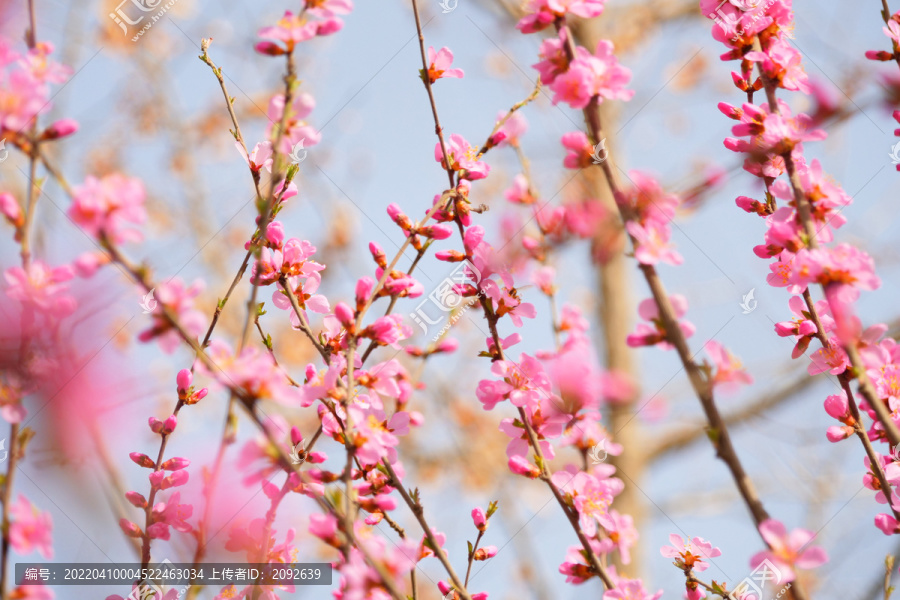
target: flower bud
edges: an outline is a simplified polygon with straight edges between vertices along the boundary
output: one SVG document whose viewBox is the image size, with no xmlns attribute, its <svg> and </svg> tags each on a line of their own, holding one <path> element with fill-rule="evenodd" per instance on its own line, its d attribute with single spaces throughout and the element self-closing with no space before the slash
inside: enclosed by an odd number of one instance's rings
<svg viewBox="0 0 900 600">
<path fill-rule="evenodd" d="M 129 454 L 132 461 L 141 466 L 147 468 L 153 468 L 155 465 L 154 461 L 148 456 L 142 453 L 133 452 Z"/>
<path fill-rule="evenodd" d="M 511 456 L 508 462 L 508 467 L 513 473 L 535 479 L 540 476 L 541 472 L 536 466 L 532 464 L 524 457 L 519 455 Z"/>
<path fill-rule="evenodd" d="M 484 561 L 489 559 L 493 557 L 497 554 L 498 550 L 497 546 L 486 546 L 476 550 L 474 554 L 474 560 L 479 561 Z"/>
<path fill-rule="evenodd" d="M 147 508 L 148 503 L 145 497 L 141 494 L 135 491 L 130 491 L 125 494 L 126 499 L 133 505 L 138 508 Z"/>
<path fill-rule="evenodd" d="M 185 468 L 190 465 L 190 461 L 188 459 L 179 457 L 174 457 L 165 461 L 160 465 L 160 469 L 170 471 L 179 471 Z"/>
<path fill-rule="evenodd" d="M 443 250 L 435 253 L 435 258 L 442 261 L 449 262 L 460 262 L 466 259 L 466 255 L 461 252 L 457 250 Z"/>
<path fill-rule="evenodd" d="M 119 522 L 120 527 L 127 536 L 131 537 L 138 538 L 142 536 L 142 531 L 137 525 L 130 521 L 122 517 Z"/>
<path fill-rule="evenodd" d="M 51 124 L 41 135 L 41 140 L 50 140 L 62 138 L 75 133 L 79 127 L 77 121 L 70 119 L 60 119 Z"/>
<path fill-rule="evenodd" d="M 176 380 L 179 391 L 183 391 L 189 389 L 192 383 L 193 376 L 190 370 L 186 369 L 182 369 L 177 375 Z"/>
<path fill-rule="evenodd" d="M 286 51 L 275 43 L 266 41 L 260 41 L 255 46 L 255 50 L 259 53 L 271 56 L 278 56 L 286 53 Z"/>
<path fill-rule="evenodd" d="M 355 324 L 353 311 L 349 306 L 342 302 L 338 302 L 335 306 L 334 312 L 335 316 L 338 320 L 345 328 L 349 329 Z"/>
<path fill-rule="evenodd" d="M 177 419 L 175 415 L 172 415 L 164 421 L 161 431 L 163 435 L 167 435 L 172 433 L 176 427 L 177 423 Z"/>
<path fill-rule="evenodd" d="M 292 426 L 290 432 L 292 446 L 296 446 L 303 442 L 303 436 L 299 428 L 295 426 Z"/>
</svg>

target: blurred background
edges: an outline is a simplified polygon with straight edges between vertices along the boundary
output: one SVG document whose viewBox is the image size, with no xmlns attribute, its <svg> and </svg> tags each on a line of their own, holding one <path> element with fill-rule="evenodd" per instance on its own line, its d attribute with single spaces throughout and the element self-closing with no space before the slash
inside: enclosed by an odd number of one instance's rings
<svg viewBox="0 0 900 600">
<path fill-rule="evenodd" d="M 679 212 L 673 239 L 686 262 L 660 270 L 669 291 L 688 297 L 696 351 L 713 338 L 741 357 L 756 383 L 717 400 L 732 424 L 736 445 L 769 511 L 788 526 L 815 530 L 832 560 L 807 580 L 816 598 L 874 598 L 882 594 L 885 555 L 898 550 L 872 523 L 881 508 L 862 484 L 864 452 L 854 440 L 830 445 L 822 400 L 839 390 L 834 378 L 806 376 L 807 358 L 789 361 L 792 341 L 775 336 L 773 324 L 790 318 L 785 291 L 766 286 L 768 267 L 751 252 L 764 234 L 764 223 L 734 206 L 736 195 L 761 196 L 758 182 L 722 144 L 732 125 L 715 104 L 743 100 L 695 1 L 609 1 L 603 17 L 575 27 L 580 43 L 592 48 L 599 38 L 613 39 L 620 62 L 632 70 L 632 101 L 603 104 L 609 147 L 619 167 L 652 173 L 673 193 L 704 189 Z M 300 7 L 297 2 L 180 0 L 135 43 L 108 16 L 116 2 L 37 0 L 38 39 L 55 43 L 57 59 L 75 70 L 41 123 L 69 116 L 81 124 L 78 134 L 50 146 L 51 157 L 71 182 L 116 171 L 142 179 L 148 191 L 145 242 L 128 247 L 129 256 L 150 266 L 156 280 L 206 281 L 198 306 L 210 316 L 240 264 L 255 215 L 253 184 L 234 144 L 221 92 L 209 68 L 198 59 L 200 38 L 213 37 L 210 55 L 223 70 L 248 146 L 265 139 L 267 99 L 281 89 L 281 61 L 253 52 L 257 29 Z M 287 236 L 311 240 L 325 269 L 322 290 L 333 302 L 352 298 L 354 281 L 375 271 L 365 246 L 374 239 L 392 256 L 404 238 L 384 210 L 391 201 L 419 219 L 447 182 L 434 157 L 435 131 L 423 86 L 410 3 L 360 0 L 338 34 L 299 45 L 297 74 L 317 104 L 307 121 L 323 134 L 301 165 L 297 195 L 281 214 Z M 174 375 L 193 360 L 188 348 L 169 355 L 136 339 L 149 323 L 139 304 L 142 294 L 115 268 L 73 286 L 80 307 L 63 332 L 75 359 L 45 396 L 29 400 L 26 424 L 37 432 L 17 473 L 16 488 L 53 517 L 55 562 L 136 562 L 139 556 L 117 526 L 119 516 L 139 517 L 120 492 L 147 489 L 146 472 L 131 463 L 127 453 L 156 451 L 147 416 L 166 417 L 175 403 Z M 634 326 L 637 302 L 649 295 L 633 264 L 598 232 L 595 240 L 569 243 L 555 258 L 562 301 L 578 305 L 590 320 L 600 362 L 632 373 L 641 390 L 636 402 L 604 411 L 608 428 L 627 449 L 615 462 L 627 489 L 614 506 L 635 516 L 641 536 L 632 564 L 620 569 L 675 599 L 683 596 L 683 575 L 658 553 L 670 533 L 706 538 L 723 550 L 704 577 L 735 584 L 749 573 L 748 560 L 762 545 L 728 473 L 706 440 L 700 408 L 674 353 L 624 348 L 624 335 Z M 479 313 L 470 310 L 450 332 L 462 342 L 459 352 L 429 361 L 411 405 L 427 418 L 400 446 L 409 486 L 419 486 L 430 524 L 448 534 L 448 550 L 457 570 L 465 568 L 466 538 L 475 539 L 469 511 L 497 499 L 501 505 L 484 542 L 501 548 L 495 559 L 475 565 L 470 590 L 488 592 L 493 599 L 600 597 L 600 582 L 568 586 L 557 568 L 577 539 L 545 486 L 508 474 L 499 419 L 513 415 L 509 405 L 484 413 L 473 391 L 491 364 L 476 355 L 488 333 Z M 865 61 L 865 50 L 887 48 L 878 3 L 796 0 L 794 40 L 820 100 L 793 93 L 779 94 L 795 109 L 819 114 L 829 138 L 805 148 L 854 199 L 839 237 L 874 255 L 883 288 L 863 296 L 858 306 L 866 324 L 897 321 L 897 175 L 890 158 L 898 76 L 896 64 Z M 448 13 L 437 0 L 420 0 L 426 45 L 451 47 L 465 79 L 439 81 L 434 90 L 444 130 L 480 144 L 502 111 L 531 94 L 541 34 L 525 36 L 513 28 L 521 9 L 516 2 L 462 0 Z M 530 126 L 521 143 L 542 201 L 555 205 L 603 196 L 596 181 L 564 171 L 561 135 L 583 128 L 580 112 L 552 105 L 546 92 L 521 111 Z M 200 514 L 202 471 L 214 458 L 226 411 L 226 395 L 219 390 L 183 412 L 166 454 L 190 458 L 191 482 L 180 490 Z M 491 209 L 476 218 L 495 247 L 518 248 L 531 215 L 502 197 L 521 167 L 509 148 L 490 152 L 491 176 L 473 185 L 471 200 Z M 244 486 L 237 462 L 241 446 L 258 435 L 245 419 L 228 451 L 217 497 L 210 560 L 238 560 L 223 548 L 230 525 L 261 516 L 268 502 L 257 486 Z M 51 264 L 62 264 L 95 247 L 65 216 L 69 199 L 50 181 L 38 206 L 34 253 Z M 262 322 L 281 361 L 296 377 L 315 352 L 282 311 L 270 306 Z M 332 559 L 305 531 L 313 503 L 299 496 L 286 499 L 276 523 L 279 541 L 288 527 L 297 528 L 303 561 Z M 546 298 L 533 286 L 522 293 L 540 312 L 520 330 L 527 353 L 553 348 Z M 227 307 L 214 337 L 239 338 L 248 286 L 246 278 Z M 0 34 L 20 44 L 26 25 L 24 2 L 0 2 Z M 0 188 L 21 195 L 28 185 L 26 160 L 13 152 L 0 166 Z M 153 542 L 154 560 L 190 561 L 194 548 L 191 536 L 175 534 L 170 542 Z M 435 558 L 421 562 L 420 598 L 439 598 L 435 582 L 446 577 Z M 427 291 L 450 273 L 446 264 L 427 258 L 416 273 Z M 57 599 L 99 597 L 128 591 L 58 586 Z M 306 432 L 315 429 L 315 414 L 266 405 Z M 0 238 L 0 268 L 18 263 L 17 249 L 7 228 Z M 308 587 L 282 597 L 329 598 L 330 588 Z M 412 533 L 419 530 L 403 506 L 392 515 Z M 747 315 L 739 304 L 752 289 L 759 306 Z M 413 312 L 419 301 L 402 300 L 398 312 Z M 373 364 L 395 355 L 389 347 L 373 357 Z M 338 456 L 341 449 L 329 441 L 319 448 Z M 561 451 L 553 468 L 573 459 Z M 716 186 L 704 185 L 715 172 L 722 175 Z M 395 534 L 382 522 L 378 531 L 393 539 Z M 597 261 L 597 245 L 610 251 Z M 453 248 L 453 237 L 436 248 Z"/>
</svg>

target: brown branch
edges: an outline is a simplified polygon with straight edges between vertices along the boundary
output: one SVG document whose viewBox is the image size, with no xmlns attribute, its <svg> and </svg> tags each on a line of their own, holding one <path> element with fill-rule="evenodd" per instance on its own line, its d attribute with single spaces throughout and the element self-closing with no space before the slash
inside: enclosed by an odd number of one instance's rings
<svg viewBox="0 0 900 600">
<path fill-rule="evenodd" d="M 886 435 L 892 446 L 900 445 L 900 430 L 894 422 L 888 409 L 883 403 L 869 379 L 855 343 L 842 343 L 842 347 L 847 355 L 858 381 L 858 389 L 875 412 L 884 429 Z M 797 212 L 806 237 L 806 245 L 811 249 L 819 248 L 815 230 L 812 223 L 811 208 L 792 157 L 792 150 L 787 150 L 782 155 L 792 190 Z M 780 114 L 776 96 L 776 84 L 764 72 L 762 65 L 758 63 L 757 67 L 765 89 L 769 110 L 775 114 Z M 813 320 L 817 327 L 818 336 L 825 350 L 831 345 L 824 333 L 820 320 L 807 288 L 804 292 L 804 298 Z M 753 36 L 753 50 L 762 52 L 762 46 L 758 36 Z M 831 305 L 826 293 L 826 301 Z M 822 285 L 823 292 L 827 286 Z"/>
<path fill-rule="evenodd" d="M 385 459 L 382 463 L 392 480 L 392 487 L 396 488 L 420 525 L 436 556 L 444 567 L 453 582 L 456 592 L 465 600 L 472 600 L 467 590 L 466 586 L 456 573 L 449 561 L 445 552 L 436 538 L 424 515 L 424 509 L 420 502 L 411 497 L 389 461 Z"/>
</svg>

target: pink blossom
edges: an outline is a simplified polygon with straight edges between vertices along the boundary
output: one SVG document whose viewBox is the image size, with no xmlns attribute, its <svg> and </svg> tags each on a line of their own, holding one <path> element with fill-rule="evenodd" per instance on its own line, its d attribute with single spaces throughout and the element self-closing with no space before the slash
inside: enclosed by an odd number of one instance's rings
<svg viewBox="0 0 900 600">
<path fill-rule="evenodd" d="M 27 395 L 28 391 L 27 385 L 23 379 L 11 369 L 7 369 L 5 373 L 0 374 L 0 416 L 10 423 L 21 423 L 23 419 L 27 416 L 27 412 L 22 404 L 23 398 Z"/>
<path fill-rule="evenodd" d="M 152 524 L 147 528 L 147 532 L 150 537 L 168 540 L 170 536 L 169 530 L 170 526 L 178 531 L 188 533 L 192 531 L 191 525 L 185 520 L 192 515 L 193 507 L 189 504 L 180 504 L 180 492 L 174 492 L 167 502 L 158 502 L 151 511 Z"/>
<path fill-rule="evenodd" d="M 726 138 L 725 146 L 732 151 L 745 153 L 749 155 L 745 163 L 745 171 L 760 175 L 760 169 L 775 155 L 784 155 L 790 153 L 799 157 L 802 152 L 802 142 L 822 140 L 826 137 L 824 131 L 812 128 L 812 120 L 805 114 L 792 115 L 787 104 L 780 100 L 778 102 L 779 112 L 772 112 L 768 105 L 757 106 L 749 103 L 743 103 L 741 110 L 721 102 L 719 108 L 727 115 L 742 122 L 732 128 L 732 133 L 736 136 L 741 137 L 748 136 L 748 140 Z M 766 175 L 776 176 L 783 172 L 783 166 L 774 172 L 765 171 Z"/>
<path fill-rule="evenodd" d="M 73 278 L 73 274 L 71 268 L 67 266 L 51 267 L 43 262 L 35 259 L 29 265 L 27 274 L 23 267 L 11 267 L 4 272 L 4 276 L 8 285 L 6 295 L 27 305 L 35 310 L 56 318 L 61 318 L 69 315 L 76 309 L 76 303 L 74 299 L 66 294 L 69 286 L 61 284 Z"/>
<path fill-rule="evenodd" d="M 805 352 L 811 340 L 817 334 L 817 328 L 808 311 L 804 299 L 800 296 L 795 295 L 790 298 L 789 307 L 795 316 L 793 320 L 789 321 L 776 323 L 775 328 L 776 333 L 781 337 L 794 336 L 797 341 L 792 354 L 792 358 L 797 358 Z M 820 301 L 815 303 L 816 311 L 826 333 L 833 328 L 834 323 L 829 314 L 828 302 Z"/>
<path fill-rule="evenodd" d="M 583 18 L 592 18 L 600 15 L 603 10 L 605 0 L 529 0 L 525 9 L 528 14 L 519 21 L 516 26 L 521 32 L 527 34 L 543 30 L 568 13 Z"/>
<path fill-rule="evenodd" d="M 887 22 L 887 26 L 882 28 L 885 35 L 889 37 L 893 42 L 895 49 L 900 43 L 900 22 L 899 22 L 893 18 Z"/>
<path fill-rule="evenodd" d="M 284 131 L 278 150 L 283 156 L 291 153 L 294 146 L 301 144 L 301 148 L 309 148 L 321 142 L 321 133 L 304 121 L 315 108 L 315 99 L 309 93 L 301 92 L 294 96 L 286 118 Z M 270 122 L 265 134 L 270 139 L 274 139 L 277 134 L 276 126 L 280 126 L 285 110 L 285 98 L 283 94 L 276 94 L 271 97 L 267 110 L 267 116 Z M 285 194 L 285 199 L 290 196 Z"/>
<path fill-rule="evenodd" d="M 471 146 L 460 134 L 453 134 L 445 141 L 449 158 L 449 166 L 445 158 L 439 141 L 435 147 L 435 159 L 445 168 L 449 168 L 455 171 L 459 171 L 461 179 L 476 180 L 481 179 L 487 176 L 491 167 L 486 163 L 478 160 L 478 148 Z"/>
<path fill-rule="evenodd" d="M 172 353 L 180 346 L 182 339 L 179 333 L 169 321 L 163 312 L 164 308 L 174 313 L 180 323 L 190 336 L 197 337 L 206 329 L 206 316 L 200 311 L 194 307 L 194 299 L 200 294 L 204 287 L 203 281 L 199 280 L 187 287 L 181 279 L 176 277 L 158 286 L 154 291 L 155 303 L 151 303 L 146 307 L 153 309 L 151 316 L 152 322 L 151 327 L 139 333 L 138 338 L 141 342 L 148 342 L 156 338 L 163 352 Z"/>
<path fill-rule="evenodd" d="M 610 530 L 615 529 L 616 525 L 609 513 L 609 509 L 615 494 L 621 491 L 621 486 L 615 484 L 611 479 L 601 479 L 588 473 L 580 471 L 573 473 L 569 471 L 557 471 L 551 479 L 566 495 L 571 496 L 574 507 L 579 516 L 579 523 L 585 535 L 592 537 L 598 532 L 597 523 Z"/>
<path fill-rule="evenodd" d="M 178 487 L 186 484 L 189 479 L 189 472 L 185 470 L 177 470 L 168 475 L 162 469 L 149 474 L 148 478 L 152 486 L 161 490 L 165 490 L 174 487 Z"/>
<path fill-rule="evenodd" d="M 806 369 L 810 375 L 814 375 L 825 372 L 829 372 L 834 375 L 839 375 L 851 366 L 848 357 L 836 339 L 829 338 L 827 345 L 818 349 L 809 356 L 811 362 Z"/>
<path fill-rule="evenodd" d="M 679 196 L 667 192 L 654 177 L 639 171 L 633 170 L 628 173 L 628 179 L 634 184 L 623 190 L 621 200 L 633 211 L 634 221 L 644 226 L 652 222 L 667 229 L 681 202 Z M 670 237 L 664 233 L 660 233 L 667 239 Z"/>
<path fill-rule="evenodd" d="M 563 135 L 561 141 L 568 153 L 564 160 L 564 165 L 566 168 L 573 169 L 585 168 L 591 165 L 593 160 L 592 156 L 593 148 L 586 135 L 580 131 L 568 133 Z"/>
<path fill-rule="evenodd" d="M 250 168 L 255 174 L 264 168 L 270 173 L 273 162 L 272 153 L 272 145 L 269 141 L 257 143 L 248 155 L 243 143 L 236 141 L 235 144 L 237 148 Z"/>
<path fill-rule="evenodd" d="M 11 193 L 5 192 L 0 192 L 0 212 L 14 227 L 19 228 L 24 224 L 24 216 L 17 200 Z"/>
<path fill-rule="evenodd" d="M 624 515 L 613 509 L 609 511 L 610 522 L 614 526 L 603 525 L 608 535 L 600 541 L 600 552 L 608 553 L 614 550 L 618 550 L 622 563 L 626 565 L 631 563 L 630 549 L 636 545 L 639 537 L 638 532 L 634 525 L 633 518 L 629 515 Z"/>
<path fill-rule="evenodd" d="M 25 129 L 40 112 L 49 109 L 49 102 L 50 90 L 46 84 L 27 70 L 19 69 L 10 70 L 4 69 L 0 71 L 0 134 L 7 132 L 17 133 Z"/>
<path fill-rule="evenodd" d="M 212 340 L 207 353 L 216 370 L 211 373 L 203 362 L 197 362 L 197 371 L 214 377 L 222 384 L 240 391 L 251 398 L 266 398 L 289 405 L 295 404 L 305 407 L 311 404 L 312 400 L 305 397 L 301 389 L 290 385 L 284 373 L 274 361 L 270 354 L 261 352 L 254 346 L 247 346 L 236 357 L 228 344 L 220 340 Z"/>
<path fill-rule="evenodd" d="M 100 179 L 89 175 L 83 184 L 74 186 L 72 195 L 73 202 L 68 211 L 69 217 L 88 234 L 100 240 L 108 240 L 114 244 L 141 240 L 142 236 L 139 231 L 127 228 L 127 223 L 141 225 L 146 219 L 146 212 L 144 207 L 145 193 L 143 185 L 140 180 L 113 173 Z"/>
<path fill-rule="evenodd" d="M 550 395 L 551 391 L 550 381 L 540 361 L 524 353 L 518 363 L 508 360 L 494 362 L 491 369 L 492 374 L 501 380 L 481 380 L 476 391 L 477 398 L 483 403 L 485 410 L 492 410 L 497 403 L 507 399 L 516 407 L 533 406 L 539 404 L 542 397 Z"/>
<path fill-rule="evenodd" d="M 622 578 L 616 582 L 615 588 L 605 591 L 603 595 L 603 600 L 658 600 L 663 594 L 662 589 L 654 594 L 651 594 L 645 590 L 642 581 Z"/>
<path fill-rule="evenodd" d="M 534 479 L 540 476 L 541 472 L 539 468 L 530 463 L 526 457 L 519 455 L 509 456 L 508 465 L 510 471 L 516 474 L 525 476 Z"/>
<path fill-rule="evenodd" d="M 739 360 L 726 349 L 723 345 L 711 339 L 704 347 L 707 353 L 713 361 L 714 370 L 712 374 L 711 382 L 713 386 L 722 386 L 728 388 L 732 388 L 737 384 L 751 384 L 753 381 L 752 377 L 744 370 L 742 365 Z"/>
<path fill-rule="evenodd" d="M 827 430 L 826 435 L 828 440 L 834 443 L 847 438 L 854 434 L 856 421 L 851 415 L 848 400 L 846 393 L 842 390 L 839 395 L 831 395 L 827 397 L 824 403 L 824 407 L 827 413 L 832 417 L 842 422 L 843 426 L 830 426 Z"/>
<path fill-rule="evenodd" d="M 397 461 L 396 445 L 400 442 L 398 436 L 408 435 L 409 429 L 409 414 L 403 411 L 395 412 L 389 419 L 383 410 L 372 407 L 364 409 L 352 404 L 348 411 L 351 423 L 355 426 L 355 434 L 354 443 L 357 447 L 356 456 L 363 465 L 373 466 L 385 459 L 392 463 Z"/>
<path fill-rule="evenodd" d="M 767 77 L 771 80 L 785 89 L 799 91 L 805 94 L 810 94 L 810 89 L 808 83 L 808 78 L 802 67 L 802 55 L 785 41 L 774 38 L 764 52 L 748 52 L 743 56 L 747 60 L 760 63 Z"/>
<path fill-rule="evenodd" d="M 669 539 L 672 546 L 662 546 L 661 551 L 662 556 L 677 559 L 679 569 L 692 569 L 698 572 L 704 571 L 710 566 L 706 559 L 721 556 L 721 550 L 703 538 L 697 537 L 687 540 L 676 534 L 670 534 Z"/>
<path fill-rule="evenodd" d="M 486 531 L 488 525 L 488 521 L 484 511 L 480 508 L 476 507 L 476 508 L 472 510 L 471 514 L 475 527 L 481 532 Z"/>
<path fill-rule="evenodd" d="M 821 547 L 810 545 L 815 537 L 814 532 L 803 529 L 794 529 L 789 535 L 783 523 L 773 519 L 768 519 L 760 524 L 759 529 L 760 533 L 771 549 L 760 552 L 752 557 L 750 563 L 751 568 L 756 568 L 765 560 L 769 560 L 782 572 L 782 583 L 792 582 L 796 577 L 794 568 L 807 569 L 812 569 L 825 564 L 828 560 L 827 554 Z"/>
<path fill-rule="evenodd" d="M 658 345 L 663 349 L 668 350 L 674 347 L 667 339 L 667 334 L 659 313 L 658 307 L 654 298 L 650 298 L 642 301 L 639 305 L 639 316 L 649 323 L 640 323 L 636 326 L 636 330 L 626 338 L 627 344 L 631 347 Z M 685 297 L 674 293 L 669 299 L 674 311 L 676 319 L 680 319 L 687 313 L 687 301 Z M 695 331 L 694 326 L 689 321 L 680 321 L 679 326 L 684 336 L 689 338 Z"/>
<path fill-rule="evenodd" d="M 852 245 L 843 243 L 836 246 L 800 250 L 793 259 L 791 266 L 791 282 L 804 290 L 811 282 L 826 285 L 833 283 L 849 284 L 860 290 L 874 290 L 880 286 L 880 280 L 874 271 L 874 262 L 868 254 Z"/>
<path fill-rule="evenodd" d="M 389 345 L 400 350 L 399 342 L 412 336 L 413 332 L 412 328 L 408 325 L 404 324 L 401 316 L 397 314 L 391 314 L 377 319 L 360 334 L 370 337 L 379 345 Z"/>
<path fill-rule="evenodd" d="M 258 36 L 263 39 L 281 42 L 285 45 L 284 49 L 275 45 L 270 41 L 264 41 L 257 44 L 256 48 L 258 52 L 273 55 L 293 51 L 295 44 L 313 38 L 316 34 L 316 23 L 307 20 L 299 15 L 295 15 L 290 11 L 286 11 L 284 15 L 275 25 L 261 28 L 258 32 Z"/>
<path fill-rule="evenodd" d="M 571 546 L 567 551 L 565 561 L 560 565 L 559 570 L 561 574 L 566 575 L 566 583 L 579 584 L 583 583 L 589 579 L 598 575 L 586 559 L 584 548 L 580 545 L 576 546 Z M 592 538 L 588 538 L 588 542 L 592 550 L 598 555 L 603 552 L 600 542 Z M 616 567 L 611 567 L 610 570 L 614 569 Z"/>
<path fill-rule="evenodd" d="M 353 4 L 352 0 L 306 0 L 306 12 L 315 16 L 322 18 L 330 18 L 339 15 L 345 15 L 350 13 L 353 8 Z"/>
<path fill-rule="evenodd" d="M 514 177 L 512 186 L 505 192 L 506 199 L 512 203 L 517 204 L 533 204 L 536 200 L 531 193 L 527 178 L 523 174 L 518 174 Z"/>
<path fill-rule="evenodd" d="M 640 264 L 653 265 L 663 262 L 673 265 L 680 265 L 683 261 L 683 257 L 675 250 L 673 245 L 669 243 L 671 232 L 667 224 L 656 221 L 649 221 L 643 226 L 633 221 L 628 221 L 624 227 L 634 239 L 635 245 L 634 255 Z"/>
<path fill-rule="evenodd" d="M 46 559 L 52 559 L 53 553 L 51 532 L 52 528 L 52 521 L 49 513 L 40 511 L 29 502 L 23 495 L 19 494 L 16 502 L 10 506 L 9 541 L 16 553 L 24 555 L 36 550 Z"/>
<path fill-rule="evenodd" d="M 427 76 L 431 84 L 435 83 L 438 79 L 447 77 L 452 78 L 462 78 L 464 74 L 463 69 L 454 69 L 450 68 L 453 61 L 453 55 L 450 49 L 445 46 L 435 53 L 434 47 L 429 47 L 427 53 L 427 61 L 429 64 L 427 71 Z"/>
<path fill-rule="evenodd" d="M 542 85 L 549 85 L 553 83 L 557 77 L 566 71 L 569 65 L 569 61 L 565 49 L 566 30 L 561 30 L 559 37 L 549 37 L 542 42 L 539 51 L 539 57 L 543 60 L 531 66 L 539 72 Z M 585 49 L 578 47 L 575 52 L 582 52 L 588 54 Z"/>
<path fill-rule="evenodd" d="M 510 114 L 501 110 L 497 116 L 497 123 L 506 117 L 506 120 L 500 128 L 497 133 L 502 135 L 503 139 L 495 142 L 497 146 L 509 145 L 515 147 L 519 146 L 521 137 L 528 131 L 528 124 L 524 115 L 519 110 Z"/>
<path fill-rule="evenodd" d="M 550 87 L 554 94 L 553 103 L 566 102 L 574 109 L 584 109 L 593 97 L 597 97 L 599 102 L 608 99 L 630 100 L 634 92 L 625 88 L 631 77 L 630 70 L 620 65 L 613 52 L 613 43 L 607 40 L 599 40 L 593 56 L 585 52 L 578 53 L 565 72 L 555 78 Z"/>
</svg>

